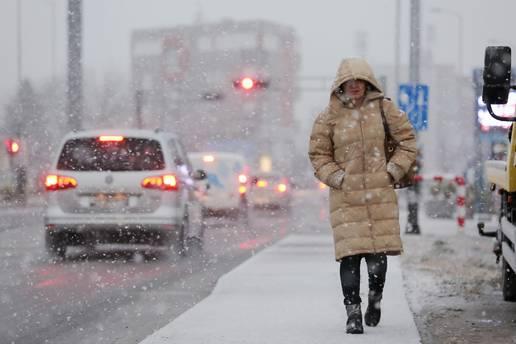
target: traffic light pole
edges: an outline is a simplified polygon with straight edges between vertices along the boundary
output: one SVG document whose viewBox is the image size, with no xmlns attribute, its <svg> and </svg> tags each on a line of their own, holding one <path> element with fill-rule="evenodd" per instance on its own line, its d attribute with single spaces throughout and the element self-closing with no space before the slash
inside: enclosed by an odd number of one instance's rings
<svg viewBox="0 0 516 344">
<path fill-rule="evenodd" d="M 143 103 L 144 91 L 142 90 L 136 90 L 135 93 L 135 97 L 134 101 L 135 101 L 136 120 L 136 124 L 137 128 L 142 129 L 143 127 L 143 117 L 142 119 Z"/>
<path fill-rule="evenodd" d="M 27 182 L 26 169 L 23 163 L 20 163 L 20 159 L 21 141 L 17 138 L 9 138 L 4 141 L 6 152 L 7 150 L 8 161 L 10 174 L 14 179 L 13 183 L 14 185 L 14 190 L 11 190 L 11 199 L 15 201 L 19 205 L 26 205 L 26 186 Z"/>
</svg>

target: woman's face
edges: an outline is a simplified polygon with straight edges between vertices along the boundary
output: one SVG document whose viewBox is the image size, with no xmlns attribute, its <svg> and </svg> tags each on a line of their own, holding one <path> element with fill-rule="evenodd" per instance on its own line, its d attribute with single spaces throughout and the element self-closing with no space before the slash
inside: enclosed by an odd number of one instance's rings
<svg viewBox="0 0 516 344">
<path fill-rule="evenodd" d="M 362 80 L 351 80 L 344 83 L 344 93 L 353 100 L 357 101 L 362 99 L 365 95 L 366 89 L 366 82 Z"/>
</svg>

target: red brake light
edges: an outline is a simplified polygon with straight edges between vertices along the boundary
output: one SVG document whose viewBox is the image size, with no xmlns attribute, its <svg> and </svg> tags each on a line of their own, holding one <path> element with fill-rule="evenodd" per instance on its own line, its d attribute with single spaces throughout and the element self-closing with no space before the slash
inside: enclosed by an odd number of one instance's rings
<svg viewBox="0 0 516 344">
<path fill-rule="evenodd" d="M 124 138 L 123 136 L 115 135 L 103 135 L 105 136 L 101 136 L 97 139 L 101 142 L 120 142 L 124 140 Z"/>
<path fill-rule="evenodd" d="M 160 176 L 156 176 L 148 177 L 143 180 L 141 184 L 143 188 L 163 190 L 166 191 L 177 191 L 179 186 L 177 179 L 175 175 L 164 175 Z"/>
<path fill-rule="evenodd" d="M 287 185 L 283 183 L 281 183 L 277 185 L 277 191 L 281 193 L 283 193 L 287 191 Z"/>
<path fill-rule="evenodd" d="M 78 183 L 77 183 L 76 179 L 75 179 L 71 177 L 55 175 L 47 175 L 45 181 L 45 186 L 47 191 L 51 191 L 64 190 L 76 187 Z"/>
</svg>

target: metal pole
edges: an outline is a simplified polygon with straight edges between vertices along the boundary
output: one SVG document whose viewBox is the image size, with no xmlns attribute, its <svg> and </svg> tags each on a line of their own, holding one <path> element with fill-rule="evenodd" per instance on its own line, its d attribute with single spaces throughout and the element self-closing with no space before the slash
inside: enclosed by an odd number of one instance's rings
<svg viewBox="0 0 516 344">
<path fill-rule="evenodd" d="M 51 3 L 52 9 L 51 7 L 52 12 L 51 17 L 51 32 L 52 38 L 51 37 L 52 42 L 51 45 L 52 53 L 51 51 L 52 67 L 52 81 L 54 85 L 56 83 L 57 75 L 57 71 L 56 50 L 56 5 L 54 1 L 52 0 Z"/>
<path fill-rule="evenodd" d="M 463 52 L 463 16 L 458 13 L 456 13 L 458 19 L 459 31 L 459 75 L 462 76 L 463 74 L 464 69 Z"/>
<path fill-rule="evenodd" d="M 22 75 L 22 35 L 21 31 L 22 27 L 22 19 L 21 8 L 22 0 L 17 0 L 17 55 L 17 77 L 18 85 L 22 84 L 21 83 Z"/>
<path fill-rule="evenodd" d="M 400 30 L 401 20 L 401 0 L 397 0 L 396 5 L 395 28 L 395 90 L 397 90 L 399 86 L 400 82 L 400 63 L 401 65 L 400 58 L 400 36 L 401 28 Z"/>
<path fill-rule="evenodd" d="M 411 15 L 410 20 L 410 62 L 409 79 L 415 90 L 420 81 L 420 0 L 411 0 L 411 4 L 410 11 Z M 414 186 L 410 187 L 407 192 L 408 214 L 406 233 L 420 234 L 420 227 L 418 221 L 419 199 L 419 187 L 418 182 L 415 182 Z M 420 159 L 419 154 L 415 159 Z"/>
<path fill-rule="evenodd" d="M 68 122 L 70 130 L 78 130 L 81 128 L 82 108 L 82 0 L 68 0 L 68 13 L 67 17 L 68 21 L 68 73 L 67 80 L 68 84 L 67 93 L 67 98 L 68 104 L 67 108 Z"/>
<path fill-rule="evenodd" d="M 411 5 L 410 9 L 411 13 L 410 22 L 410 63 L 409 78 L 411 83 L 415 84 L 419 83 L 420 79 L 420 0 L 411 0 Z"/>
<path fill-rule="evenodd" d="M 136 124 L 137 128 L 142 129 L 143 127 L 142 111 L 143 105 L 143 99 L 144 91 L 138 89 L 135 93 L 136 120 Z"/>
<path fill-rule="evenodd" d="M 432 12 L 437 13 L 443 14 L 447 14 L 453 16 L 457 19 L 458 31 L 458 35 L 457 39 L 458 49 L 457 73 L 461 77 L 463 74 L 464 67 L 463 58 L 463 19 L 462 15 L 458 12 L 452 10 L 439 8 L 438 7 L 432 8 Z"/>
</svg>

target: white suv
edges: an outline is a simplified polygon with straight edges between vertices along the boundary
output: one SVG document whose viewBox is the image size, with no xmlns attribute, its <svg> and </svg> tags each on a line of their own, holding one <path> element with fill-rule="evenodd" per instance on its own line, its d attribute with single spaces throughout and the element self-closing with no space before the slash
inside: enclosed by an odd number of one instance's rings
<svg viewBox="0 0 516 344">
<path fill-rule="evenodd" d="M 176 135 L 158 131 L 128 129 L 124 130 L 106 130 L 84 131 L 68 134 L 63 141 L 58 155 L 45 181 L 47 204 L 44 220 L 46 248 L 51 255 L 65 257 L 67 246 L 85 246 L 91 249 L 97 244 L 145 244 L 163 248 L 172 246 L 179 254 L 184 255 L 189 242 L 201 244 L 204 231 L 202 213 L 194 181 L 206 178 L 203 171 L 193 171 L 185 151 Z"/>
</svg>

